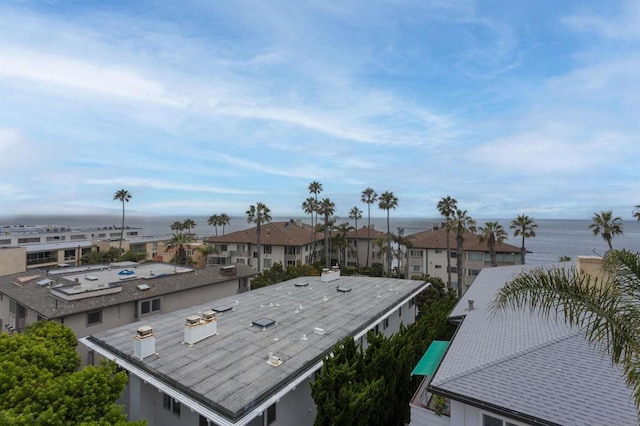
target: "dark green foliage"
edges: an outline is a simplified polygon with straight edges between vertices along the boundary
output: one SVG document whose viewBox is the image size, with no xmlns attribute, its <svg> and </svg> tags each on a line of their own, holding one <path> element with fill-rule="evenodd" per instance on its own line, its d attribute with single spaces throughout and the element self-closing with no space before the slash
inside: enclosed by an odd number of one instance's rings
<svg viewBox="0 0 640 426">
<path fill-rule="evenodd" d="M 319 270 L 313 265 L 299 263 L 294 266 L 290 265 L 285 269 L 281 263 L 276 263 L 269 268 L 263 271 L 251 280 L 251 289 L 255 289 L 260 288 L 302 276 L 319 276 L 320 274 Z"/>
<path fill-rule="evenodd" d="M 129 424 L 121 406 L 115 404 L 116 399 L 120 396 L 127 382 L 126 373 L 117 371 L 117 366 L 113 362 L 104 363 L 97 367 L 90 366 L 78 371 L 80 358 L 76 350 L 77 341 L 73 333 L 69 328 L 51 321 L 30 324 L 23 332 L 15 335 L 0 334 L 0 424 L 8 424 L 65 425 L 82 423 L 96 425 Z"/>
<path fill-rule="evenodd" d="M 383 275 L 383 265 L 380 263 L 372 263 L 372 264 L 369 270 L 369 276 L 376 277 L 382 277 Z"/>
<path fill-rule="evenodd" d="M 447 322 L 447 317 L 457 300 L 453 292 L 446 289 L 442 280 L 434 279 L 432 285 L 417 301 L 420 315 L 415 323 L 406 328 L 402 326 L 399 332 L 389 337 L 370 331 L 367 335 L 368 346 L 364 351 L 350 337 L 336 346 L 332 356 L 325 357 L 322 367 L 311 386 L 312 394 L 318 410 L 315 425 L 334 425 L 338 424 L 359 425 L 403 425 L 409 422 L 409 402 L 419 383 L 419 378 L 412 378 L 410 374 L 413 368 L 433 340 L 450 340 L 455 330 L 455 326 Z"/>
</svg>

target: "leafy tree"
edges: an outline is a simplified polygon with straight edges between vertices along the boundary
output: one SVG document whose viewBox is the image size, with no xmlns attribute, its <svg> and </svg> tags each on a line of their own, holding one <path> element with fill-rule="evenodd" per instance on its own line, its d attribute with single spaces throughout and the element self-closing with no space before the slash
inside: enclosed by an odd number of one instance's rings
<svg viewBox="0 0 640 426">
<path fill-rule="evenodd" d="M 392 193 L 394 192 L 386 191 L 380 195 L 379 202 L 379 209 L 386 210 L 387 222 L 387 247 L 391 248 L 390 216 L 390 210 L 396 208 L 398 204 L 398 198 Z M 388 276 L 391 276 L 391 258 L 390 254 L 387 258 L 387 270 Z"/>
<path fill-rule="evenodd" d="M 314 233 L 312 237 L 312 251 L 311 255 L 312 263 L 314 263 L 316 255 L 317 249 L 316 233 L 315 232 L 318 225 L 318 207 L 319 209 L 318 195 L 323 191 L 323 187 L 321 183 L 317 181 L 314 181 L 309 184 L 308 189 L 310 194 L 313 194 L 314 201 L 312 205 L 313 206 L 315 219 L 312 223 L 312 228 L 314 229 Z"/>
<path fill-rule="evenodd" d="M 369 276 L 374 277 L 382 277 L 383 275 L 383 264 L 378 262 L 373 262 L 370 268 L 369 269 Z"/>
<path fill-rule="evenodd" d="M 358 220 L 362 219 L 362 215 L 363 213 L 357 206 L 353 206 L 349 212 L 349 219 L 353 219 L 354 221 L 354 229 L 356 232 L 356 244 L 355 248 L 356 252 L 356 267 L 359 268 L 359 264 L 358 241 L 358 237 L 357 233 L 358 227 Z"/>
<path fill-rule="evenodd" d="M 603 269 L 609 273 L 603 278 L 594 278 L 587 274 L 581 274 L 574 268 L 567 270 L 563 268 L 547 269 L 539 268 L 521 274 L 506 284 L 497 295 L 494 304 L 494 310 L 514 309 L 512 310 L 528 309 L 538 311 L 546 318 L 555 313 L 556 320 L 564 320 L 568 325 L 581 327 L 585 332 L 587 340 L 592 343 L 604 342 L 613 363 L 622 366 L 628 385 L 632 388 L 636 406 L 640 416 L 640 253 L 627 251 L 610 250 L 605 256 Z"/>
<path fill-rule="evenodd" d="M 219 253 L 219 251 L 215 246 L 211 245 L 205 243 L 205 244 L 199 246 L 195 249 L 202 257 L 202 267 L 205 267 L 207 264 L 207 260 L 209 255 L 211 254 L 215 254 Z"/>
<path fill-rule="evenodd" d="M 456 209 L 456 210 L 451 219 L 451 227 L 456 230 L 457 256 L 457 282 L 458 297 L 462 297 L 462 289 L 463 291 L 462 283 L 464 274 L 463 271 L 463 256 L 464 234 L 467 233 L 476 233 L 476 222 L 471 217 L 467 215 L 467 211 L 465 210 Z"/>
<path fill-rule="evenodd" d="M 255 223 L 256 225 L 257 251 L 258 251 L 257 262 L 257 268 L 258 272 L 261 272 L 261 227 L 263 223 L 267 223 L 271 221 L 270 210 L 265 204 L 261 202 L 257 202 L 256 205 L 251 205 L 248 211 L 246 211 L 247 219 L 247 223 Z"/>
<path fill-rule="evenodd" d="M 252 279 L 251 284 L 251 289 L 255 289 L 260 288 L 303 276 L 319 276 L 320 272 L 314 265 L 304 264 L 288 265 L 285 270 L 282 263 L 278 262 L 268 269 L 263 271 Z"/>
<path fill-rule="evenodd" d="M 511 222 L 510 229 L 514 229 L 514 237 L 522 236 L 521 253 L 521 264 L 525 264 L 525 254 L 526 256 L 525 239 L 527 238 L 531 238 L 536 236 L 536 231 L 537 225 L 533 219 L 527 215 L 521 214 L 515 219 Z"/>
<path fill-rule="evenodd" d="M 612 244 L 612 240 L 614 236 L 623 234 L 623 225 L 620 217 L 613 217 L 613 213 L 610 209 L 609 211 L 603 211 L 599 214 L 595 212 L 592 218 L 592 224 L 589 225 L 589 229 L 593 231 L 594 236 L 601 234 L 603 239 L 607 242 L 610 250 L 613 249 Z"/>
<path fill-rule="evenodd" d="M 172 238 L 168 241 L 166 246 L 169 248 L 176 248 L 176 252 L 174 257 L 174 261 L 176 264 L 185 265 L 188 263 L 187 254 L 185 248 L 185 246 L 189 247 L 191 243 L 193 243 L 194 239 L 193 235 L 189 233 L 178 231 L 172 235 Z"/>
<path fill-rule="evenodd" d="M 346 222 L 341 224 L 333 228 L 336 230 L 336 234 L 333 239 L 332 244 L 338 254 L 339 261 L 342 266 L 342 268 L 346 268 L 347 264 L 346 257 L 347 259 L 347 250 L 351 250 L 354 248 L 351 247 L 347 238 L 347 233 L 355 228 Z"/>
<path fill-rule="evenodd" d="M 83 424 L 105 425 L 144 424 L 144 422 L 128 423 L 123 408 L 115 403 L 121 394 L 127 382 L 126 372 L 119 372 L 114 362 L 105 362 L 98 366 L 90 366 L 78 371 L 80 358 L 76 350 L 77 340 L 70 328 L 52 321 L 43 321 L 28 325 L 23 332 L 12 335 L 0 333 L 0 424 L 39 424 L 54 425 Z"/>
<path fill-rule="evenodd" d="M 478 228 L 479 233 L 478 235 L 480 242 L 486 242 L 488 246 L 490 254 L 491 266 L 497 267 L 496 252 L 495 248 L 496 244 L 503 243 L 507 238 L 507 233 L 498 222 L 489 221 L 485 223 L 485 226 Z"/>
<path fill-rule="evenodd" d="M 215 230 L 215 235 L 218 236 L 218 227 L 220 224 L 221 217 L 217 214 L 214 214 L 209 217 L 207 223 L 209 226 L 213 226 Z"/>
<path fill-rule="evenodd" d="M 445 196 L 438 203 L 437 208 L 441 215 L 445 218 L 446 222 L 445 228 L 446 234 L 447 262 L 447 266 L 448 284 L 451 284 L 451 266 L 450 243 L 451 224 L 452 218 L 457 209 L 457 200 L 449 196 Z"/>
<path fill-rule="evenodd" d="M 105 262 L 104 253 L 97 251 L 92 250 L 82 256 L 81 260 L 82 264 L 99 264 Z"/>
<path fill-rule="evenodd" d="M 558 261 L 561 262 L 567 262 L 572 260 L 573 259 L 569 256 L 564 255 L 560 256 Z"/>
<path fill-rule="evenodd" d="M 330 199 L 325 197 L 319 202 L 317 212 L 323 215 L 324 219 L 324 242 L 325 264 L 326 269 L 331 267 L 331 261 L 329 253 L 330 246 L 329 239 L 329 232 L 331 228 L 330 222 L 331 218 L 335 212 L 335 204 Z"/>
<path fill-rule="evenodd" d="M 636 221 L 640 221 L 640 204 L 635 206 L 632 212 L 632 216 L 638 220 Z"/>
<path fill-rule="evenodd" d="M 373 188 L 369 187 L 362 191 L 361 197 L 361 201 L 367 205 L 368 211 L 367 239 L 367 259 L 366 266 L 368 269 L 369 265 L 370 252 L 371 238 L 370 232 L 371 226 L 371 212 L 370 214 L 371 205 L 377 201 L 377 193 Z"/>
<path fill-rule="evenodd" d="M 119 260 L 122 254 L 122 249 L 120 248 L 113 247 L 109 247 L 107 251 L 103 253 L 103 260 L 109 263 L 115 262 L 115 261 Z"/>
<path fill-rule="evenodd" d="M 122 202 L 122 217 L 121 232 L 121 236 L 119 246 L 120 250 L 122 248 L 122 244 L 124 237 L 124 232 L 125 210 L 125 203 L 129 202 L 132 197 L 131 193 L 124 189 L 116 191 L 114 195 L 113 200 L 118 200 Z"/>
<path fill-rule="evenodd" d="M 137 253 L 131 250 L 129 250 L 122 254 L 122 255 L 119 259 L 119 261 L 126 261 L 139 262 L 145 260 L 145 256 L 146 257 L 144 253 Z"/>
</svg>

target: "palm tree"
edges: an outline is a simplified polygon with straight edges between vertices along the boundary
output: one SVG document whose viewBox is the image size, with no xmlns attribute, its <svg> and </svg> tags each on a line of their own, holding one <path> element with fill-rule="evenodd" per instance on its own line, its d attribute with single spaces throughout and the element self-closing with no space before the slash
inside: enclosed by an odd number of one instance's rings
<svg viewBox="0 0 640 426">
<path fill-rule="evenodd" d="M 191 230 L 197 226 L 197 225 L 192 219 L 188 218 L 183 222 L 183 226 L 185 230 L 186 229 L 188 234 L 191 234 Z"/>
<path fill-rule="evenodd" d="M 640 416 L 640 253 L 635 253 L 625 250 L 609 250 L 605 256 L 603 269 L 609 272 L 605 278 L 594 278 L 587 274 L 580 274 L 575 268 L 567 269 L 561 268 L 547 269 L 539 268 L 521 274 L 505 285 L 496 296 L 493 307 L 496 311 L 511 308 L 516 310 L 526 308 L 538 311 L 545 317 L 563 318 L 569 325 L 582 327 L 589 342 L 603 342 L 609 345 L 607 349 L 613 363 L 621 366 L 626 377 L 627 384 L 632 388 L 636 407 Z"/>
<path fill-rule="evenodd" d="M 367 237 L 367 256 L 366 267 L 369 267 L 370 248 L 371 242 L 370 234 L 371 224 L 371 216 L 370 212 L 371 204 L 375 203 L 377 199 L 377 194 L 373 188 L 369 187 L 362 191 L 361 196 L 361 201 L 367 205 L 368 209 L 368 214 Z"/>
<path fill-rule="evenodd" d="M 339 258 L 342 257 L 341 264 L 343 268 L 347 266 L 347 250 L 352 250 L 352 248 L 349 244 L 347 237 L 348 232 L 355 228 L 346 222 L 334 227 L 336 234 L 331 244 L 336 248 Z"/>
<path fill-rule="evenodd" d="M 412 241 L 408 238 L 404 237 L 404 228 L 399 227 L 397 230 L 397 234 L 392 235 L 392 239 L 394 243 L 396 243 L 398 247 L 397 251 L 398 267 L 398 271 L 402 270 L 403 263 L 407 269 L 403 272 L 406 279 L 409 275 L 408 266 L 408 259 L 405 264 L 405 256 L 409 249 L 413 247 Z M 407 247 L 407 252 L 403 253 L 402 247 Z"/>
<path fill-rule="evenodd" d="M 210 216 L 207 222 L 207 223 L 209 226 L 213 226 L 215 230 L 215 235 L 218 236 L 218 226 L 220 223 L 220 215 L 216 214 L 214 214 Z"/>
<path fill-rule="evenodd" d="M 446 222 L 445 228 L 446 234 L 447 263 L 447 271 L 448 281 L 447 285 L 450 286 L 451 282 L 450 240 L 451 224 L 451 219 L 457 208 L 457 200 L 449 196 L 445 196 L 438 203 L 437 208 L 441 215 L 445 218 Z"/>
<path fill-rule="evenodd" d="M 310 194 L 314 194 L 314 199 L 315 217 L 315 221 L 312 220 L 312 228 L 314 228 L 314 231 L 318 224 L 318 212 L 317 210 L 319 205 L 318 202 L 318 194 L 322 192 L 323 188 L 321 182 L 314 181 L 309 184 L 308 189 Z M 315 261 L 316 251 L 316 234 L 315 231 L 312 237 L 312 254 L 311 252 L 312 259 L 312 263 L 316 262 Z M 313 226 L 315 222 L 315 227 Z"/>
<path fill-rule="evenodd" d="M 357 206 L 353 206 L 355 207 L 352 207 L 349 213 L 349 219 L 353 219 L 355 222 L 354 228 L 356 235 L 355 241 L 356 259 L 356 267 L 359 268 L 359 264 L 358 241 L 358 237 L 357 233 L 358 227 L 357 228 L 358 220 L 363 218 L 362 217 L 362 213 L 363 213 Z"/>
<path fill-rule="evenodd" d="M 225 227 L 230 224 L 230 217 L 225 213 L 221 213 L 219 216 L 219 225 L 223 226 L 222 227 L 222 230 L 224 236 L 225 234 Z"/>
<path fill-rule="evenodd" d="M 335 204 L 328 198 L 324 198 L 318 203 L 317 213 L 324 215 L 324 238 L 325 266 L 326 268 L 330 268 L 329 243 L 328 238 L 329 240 L 330 221 L 331 217 L 335 212 Z"/>
<path fill-rule="evenodd" d="M 457 290 L 459 299 L 462 295 L 462 283 L 464 274 L 463 267 L 463 256 L 464 234 L 467 233 L 476 233 L 476 222 L 471 217 L 467 215 L 467 211 L 465 210 L 456 209 L 451 218 L 451 228 L 456 230 L 457 256 Z"/>
<path fill-rule="evenodd" d="M 128 191 L 124 189 L 116 191 L 114 195 L 113 200 L 118 200 L 122 202 L 122 217 L 121 232 L 121 236 L 119 244 L 119 250 L 122 250 L 122 244 L 124 236 L 124 232 L 125 210 L 125 203 L 130 201 L 132 194 Z"/>
<path fill-rule="evenodd" d="M 178 221 L 174 221 L 170 226 L 170 229 L 175 232 L 181 231 L 184 230 L 184 226 L 183 222 Z"/>
<path fill-rule="evenodd" d="M 187 255 L 184 246 L 188 246 L 195 240 L 192 234 L 179 231 L 172 235 L 172 237 L 167 243 L 168 248 L 177 247 L 176 253 L 174 257 L 176 264 L 185 265 L 187 262 Z"/>
<path fill-rule="evenodd" d="M 390 210 L 396 208 L 398 204 L 398 198 L 392 193 L 394 192 L 386 191 L 380 195 L 379 202 L 379 208 L 387 211 L 387 244 L 390 251 L 391 249 L 391 243 L 390 220 Z M 387 261 L 387 266 L 388 276 L 391 276 L 391 256 L 388 256 Z"/>
<path fill-rule="evenodd" d="M 612 244 L 612 240 L 615 235 L 623 235 L 623 225 L 620 217 L 613 217 L 612 210 L 608 211 L 603 211 L 599 214 L 595 212 L 592 218 L 592 224 L 588 226 L 593 232 L 594 236 L 601 234 L 603 239 L 607 242 L 610 250 L 613 249 Z"/>
<path fill-rule="evenodd" d="M 257 250 L 258 254 L 257 259 L 257 271 L 261 273 L 261 226 L 263 223 L 267 223 L 271 221 L 270 210 L 264 203 L 259 202 L 255 205 L 251 205 L 248 211 L 246 211 L 247 219 L 248 223 L 256 223 Z"/>
<path fill-rule="evenodd" d="M 215 254 L 219 253 L 218 249 L 214 246 L 206 243 L 196 248 L 195 250 L 199 252 L 203 259 L 203 263 L 202 267 L 205 267 L 207 264 L 207 260 L 209 255 L 211 254 Z"/>
<path fill-rule="evenodd" d="M 632 214 L 637 220 L 638 221 L 640 221 L 640 204 L 635 206 L 633 211 Z"/>
<path fill-rule="evenodd" d="M 488 246 L 490 254 L 491 266 L 496 268 L 497 264 L 495 246 L 506 241 L 508 234 L 498 222 L 492 222 L 490 221 L 485 223 L 485 226 L 478 229 L 479 233 L 478 235 L 480 242 L 486 242 Z"/>
<path fill-rule="evenodd" d="M 515 219 L 511 222 L 510 229 L 514 229 L 514 237 L 522 236 L 521 253 L 521 264 L 525 264 L 525 258 L 526 252 L 525 243 L 525 239 L 535 237 L 536 235 L 535 229 L 537 228 L 537 224 L 535 223 L 534 219 L 526 215 L 522 214 Z"/>
<path fill-rule="evenodd" d="M 314 262 L 315 252 L 315 243 L 316 229 L 314 225 L 314 214 L 317 210 L 317 205 L 315 199 L 312 197 L 308 197 L 302 204 L 302 209 L 305 213 L 310 215 L 311 221 L 312 243 L 312 249 L 309 258 L 311 264 L 315 263 Z"/>
</svg>

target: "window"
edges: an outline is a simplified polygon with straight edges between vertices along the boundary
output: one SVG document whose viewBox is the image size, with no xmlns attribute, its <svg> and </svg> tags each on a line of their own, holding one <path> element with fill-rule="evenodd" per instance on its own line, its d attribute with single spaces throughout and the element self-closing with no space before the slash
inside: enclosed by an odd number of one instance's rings
<svg viewBox="0 0 640 426">
<path fill-rule="evenodd" d="M 453 251 L 453 250 L 449 252 L 450 256 L 450 258 L 457 258 L 458 256 L 458 255 L 457 251 Z"/>
<path fill-rule="evenodd" d="M 296 266 L 296 260 L 288 260 L 287 262 L 287 266 Z"/>
<path fill-rule="evenodd" d="M 72 235 L 70 238 L 70 240 L 86 240 L 87 238 L 85 234 L 79 234 L 77 235 Z"/>
<path fill-rule="evenodd" d="M 228 249 L 228 245 L 224 244 L 220 244 L 222 245 L 219 245 L 219 251 L 222 252 L 226 252 Z"/>
<path fill-rule="evenodd" d="M 478 269 L 468 269 L 467 271 L 467 275 L 472 276 L 477 276 L 480 272 L 480 270 Z"/>
<path fill-rule="evenodd" d="M 470 261 L 483 261 L 484 255 L 483 257 L 483 253 L 479 252 L 471 252 L 467 254 L 469 262 Z"/>
<path fill-rule="evenodd" d="M 238 258 L 237 260 L 236 258 L 236 263 L 240 264 L 244 264 L 242 265 L 246 264 L 246 262 L 244 258 Z"/>
<path fill-rule="evenodd" d="M 521 424 L 512 421 L 497 415 L 482 413 L 482 426 L 520 426 Z"/>
<path fill-rule="evenodd" d="M 99 311 L 95 311 L 87 313 L 87 325 L 93 325 L 102 323 L 102 312 L 100 309 Z"/>
<path fill-rule="evenodd" d="M 383 330 L 386 330 L 389 326 L 389 319 L 388 317 L 383 320 Z"/>
<path fill-rule="evenodd" d="M 139 302 L 139 310 L 140 316 L 142 316 L 153 313 L 160 312 L 161 308 L 161 298 L 155 298 L 153 299 L 144 300 Z"/>
<path fill-rule="evenodd" d="M 163 408 L 167 409 L 169 411 L 178 416 L 180 416 L 181 409 L 181 405 L 179 401 L 178 401 L 166 394 L 163 394 Z"/>
<path fill-rule="evenodd" d="M 40 237 L 32 237 L 30 238 L 19 238 L 18 240 L 18 244 L 36 243 L 40 243 Z"/>
<path fill-rule="evenodd" d="M 76 250 L 74 249 L 69 249 L 64 251 L 64 260 L 74 260 L 76 257 Z"/>
<path fill-rule="evenodd" d="M 95 353 L 93 350 L 89 350 L 87 354 L 87 365 L 94 365 L 95 363 Z"/>
<path fill-rule="evenodd" d="M 288 255 L 293 255 L 300 254 L 300 246 L 286 246 L 285 249 L 285 254 Z"/>
<path fill-rule="evenodd" d="M 442 250 L 438 249 L 437 250 L 436 248 L 435 253 L 438 254 L 442 253 Z"/>
<path fill-rule="evenodd" d="M 270 268 L 272 265 L 272 260 L 270 259 L 264 259 L 263 263 L 263 267 L 266 268 Z"/>
<path fill-rule="evenodd" d="M 272 246 L 270 245 L 266 245 L 264 246 L 263 247 L 263 253 L 266 254 L 272 254 Z"/>
<path fill-rule="evenodd" d="M 402 307 L 400 307 L 399 310 L 399 317 L 402 317 Z"/>
<path fill-rule="evenodd" d="M 422 257 L 422 250 L 410 250 L 410 256 L 413 257 Z"/>
<path fill-rule="evenodd" d="M 435 269 L 440 269 L 443 267 L 440 265 L 435 265 Z"/>
<path fill-rule="evenodd" d="M 412 265 L 412 272 L 422 272 L 422 265 Z"/>
<path fill-rule="evenodd" d="M 243 244 L 237 244 L 237 251 L 246 251 L 246 246 Z"/>
<path fill-rule="evenodd" d="M 409 301 L 409 308 L 413 307 L 415 304 L 415 298 L 411 298 Z"/>
<path fill-rule="evenodd" d="M 274 404 L 270 406 L 267 410 L 267 425 L 270 425 L 276 421 L 276 405 L 274 402 Z"/>
</svg>

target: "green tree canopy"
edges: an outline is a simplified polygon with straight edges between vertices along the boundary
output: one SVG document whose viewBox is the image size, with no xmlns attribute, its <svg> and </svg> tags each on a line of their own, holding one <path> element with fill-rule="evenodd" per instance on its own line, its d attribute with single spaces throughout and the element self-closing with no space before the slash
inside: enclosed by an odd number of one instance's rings
<svg viewBox="0 0 640 426">
<path fill-rule="evenodd" d="M 0 333 L 0 424 L 19 424 L 66 425 L 75 424 L 114 425 L 135 424 L 127 422 L 123 407 L 114 403 L 121 394 L 127 382 L 126 372 L 119 372 L 114 362 L 106 362 L 98 366 L 90 366 L 78 371 L 80 358 L 76 350 L 77 340 L 70 328 L 52 321 L 43 321 L 26 326 L 24 332 L 12 335 Z M 139 426 L 145 422 L 138 422 Z"/>
<path fill-rule="evenodd" d="M 317 268 L 309 264 L 302 264 L 290 265 L 284 268 L 281 262 L 273 264 L 269 269 L 263 271 L 251 280 L 251 289 L 255 289 L 268 286 L 302 276 L 319 276 L 320 272 Z"/>
</svg>

